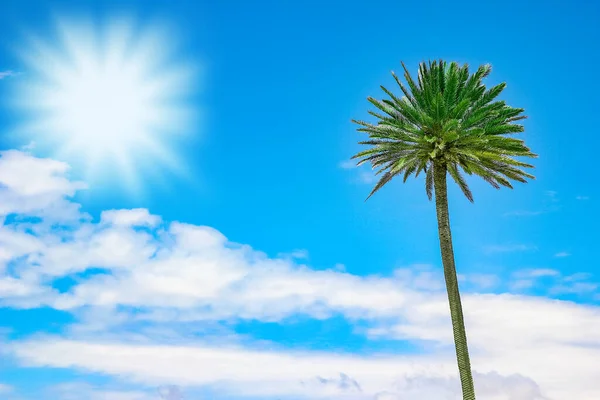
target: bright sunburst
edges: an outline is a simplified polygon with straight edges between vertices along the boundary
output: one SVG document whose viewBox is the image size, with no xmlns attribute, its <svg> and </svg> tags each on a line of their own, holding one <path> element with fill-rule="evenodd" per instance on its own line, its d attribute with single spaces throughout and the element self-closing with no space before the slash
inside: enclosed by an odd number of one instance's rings
<svg viewBox="0 0 600 400">
<path fill-rule="evenodd" d="M 176 65 L 167 51 L 173 48 L 172 36 L 155 26 L 141 31 L 135 29 L 129 20 L 119 19 L 99 28 L 90 23 L 57 22 L 56 39 L 53 46 L 44 40 L 31 38 L 20 52 L 27 68 L 17 93 L 17 105 L 27 111 L 27 121 L 20 130 L 36 142 L 50 140 L 57 152 L 56 157 L 84 161 L 88 179 L 98 171 L 113 167 L 132 184 L 135 180 L 135 166 L 144 163 L 154 164 L 158 161 L 177 168 L 177 160 L 167 148 L 173 135 L 190 132 L 192 111 L 186 103 L 194 78 L 193 69 L 180 63 Z"/>
</svg>

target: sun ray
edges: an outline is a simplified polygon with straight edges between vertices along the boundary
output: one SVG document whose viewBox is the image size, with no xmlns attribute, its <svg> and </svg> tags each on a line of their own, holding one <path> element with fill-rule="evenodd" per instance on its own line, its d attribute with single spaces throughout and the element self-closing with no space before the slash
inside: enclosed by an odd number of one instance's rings
<svg viewBox="0 0 600 400">
<path fill-rule="evenodd" d="M 152 164 L 161 163 L 172 170 L 183 170 L 177 156 L 170 147 L 173 140 L 192 132 L 194 111 L 189 102 L 189 95 L 195 86 L 196 72 L 192 66 L 175 59 L 168 51 L 173 45 L 163 29 L 156 24 L 141 30 L 126 18 L 118 18 L 103 26 L 96 27 L 88 21 L 59 20 L 56 25 L 56 40 L 54 46 L 32 36 L 22 48 L 21 56 L 29 74 L 17 87 L 14 105 L 26 112 L 26 117 L 18 130 L 30 140 L 48 143 L 58 157 L 84 164 L 86 179 L 93 180 L 96 173 L 108 173 L 127 181 L 128 188 L 136 187 L 138 169 L 145 163 Z"/>
</svg>

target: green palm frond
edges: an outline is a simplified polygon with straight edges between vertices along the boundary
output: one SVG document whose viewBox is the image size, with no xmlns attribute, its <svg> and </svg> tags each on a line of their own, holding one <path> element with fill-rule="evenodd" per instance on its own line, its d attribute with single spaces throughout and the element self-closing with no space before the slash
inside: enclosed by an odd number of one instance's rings
<svg viewBox="0 0 600 400">
<path fill-rule="evenodd" d="M 377 119 L 375 123 L 353 120 L 359 126 L 358 131 L 367 133 L 370 139 L 360 143 L 370 148 L 353 156 L 361 164 L 369 162 L 382 176 L 372 191 L 370 197 L 396 176 L 401 174 L 404 181 L 425 171 L 427 196 L 431 199 L 433 182 L 432 173 L 433 165 L 442 165 L 469 200 L 474 200 L 463 174 L 479 176 L 495 188 L 502 186 L 512 188 L 511 181 L 525 182 L 535 177 L 523 170 L 534 166 L 518 160 L 514 157 L 536 157 L 523 141 L 512 136 L 524 131 L 524 127 L 515 122 L 525 119 L 523 108 L 514 108 L 497 99 L 506 86 L 504 82 L 487 89 L 482 81 L 491 73 L 491 65 L 483 65 L 470 75 L 468 65 L 460 65 L 456 62 L 448 63 L 440 60 L 420 63 L 416 81 L 402 62 L 404 84 L 396 74 L 391 73 L 401 92 L 401 96 L 381 86 L 387 98 L 380 100 L 371 97 L 367 99 L 378 110 L 368 112 Z"/>
</svg>

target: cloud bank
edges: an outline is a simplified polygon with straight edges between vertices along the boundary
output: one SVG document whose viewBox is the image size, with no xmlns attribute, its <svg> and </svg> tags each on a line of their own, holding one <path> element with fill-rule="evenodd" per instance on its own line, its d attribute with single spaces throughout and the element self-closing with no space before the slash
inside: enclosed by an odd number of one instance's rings
<svg viewBox="0 0 600 400">
<path fill-rule="evenodd" d="M 421 265 L 398 269 L 392 276 L 357 276 L 337 268 L 318 270 L 301 263 L 305 258 L 270 256 L 244 244 L 230 242 L 223 233 L 211 227 L 167 221 L 145 209 L 105 210 L 96 221 L 71 198 L 86 185 L 68 179 L 68 165 L 54 160 L 37 158 L 19 151 L 7 151 L 0 155 L 0 285 L 0 305 L 7 308 L 24 309 L 47 307 L 75 318 L 60 334 L 43 332 L 3 343 L 3 352 L 24 367 L 64 368 L 105 375 L 144 388 L 174 384 L 193 390 L 207 387 L 222 398 L 267 398 L 390 399 L 460 398 L 446 295 L 439 268 Z M 597 381 L 597 361 L 600 357 L 600 328 L 600 307 L 512 293 L 486 293 L 486 289 L 496 284 L 495 277 L 482 274 L 461 277 L 475 288 L 464 294 L 464 308 L 479 398 L 491 400 L 600 399 L 600 386 Z M 235 334 L 235 324 L 244 321 L 292 324 L 296 317 L 324 320 L 341 315 L 367 340 L 398 340 L 400 350 L 367 356 L 345 352 L 300 350 Z M 535 270 L 518 274 L 520 280 L 537 278 Z M 402 352 L 407 342 L 418 347 L 420 351 Z M 129 398 L 144 398 L 146 391 L 132 391 Z M 206 328 L 218 326 L 224 330 L 217 334 Z"/>
</svg>

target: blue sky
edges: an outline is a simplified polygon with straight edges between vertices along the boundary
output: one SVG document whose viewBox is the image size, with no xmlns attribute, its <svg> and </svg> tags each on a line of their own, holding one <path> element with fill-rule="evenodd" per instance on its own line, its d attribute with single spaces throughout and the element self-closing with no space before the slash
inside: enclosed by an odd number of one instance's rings
<svg viewBox="0 0 600 400">
<path fill-rule="evenodd" d="M 476 381 L 482 399 L 595 399 L 600 398 L 600 387 L 592 375 L 600 342 L 600 277 L 592 249 L 599 237 L 594 228 L 600 195 L 593 163 L 598 142 L 595 123 L 600 85 L 596 79 L 599 6 L 590 2 L 504 2 L 502 6 L 472 2 L 325 2 L 132 2 L 13 1 L 2 4 L 0 15 L 0 213 L 4 221 L 0 233 L 0 393 L 8 399 L 159 399 L 156 387 L 175 385 L 190 398 L 241 398 L 416 399 L 456 395 L 457 385 L 433 204 L 427 201 L 423 181 L 394 182 L 365 203 L 374 181 L 370 169 L 348 163 L 362 137 L 349 120 L 368 118 L 366 96 L 382 97 L 379 85 L 394 87 L 390 70 L 398 71 L 403 60 L 414 73 L 420 61 L 441 58 L 476 66 L 490 62 L 494 69 L 486 84 L 509 83 L 501 98 L 529 115 L 523 137 L 538 155 L 534 182 L 499 191 L 473 180 L 475 203 L 471 205 L 453 186 L 450 190 L 450 212 Z M 143 98 L 147 106 L 122 134 L 112 133 L 123 120 L 98 114 L 82 115 L 81 101 L 118 113 L 123 98 Z M 97 75 L 94 62 L 112 56 L 130 69 Z M 119 26 L 131 29 L 132 39 L 120 54 Z M 84 33 L 92 25 L 101 45 L 91 45 Z M 157 139 L 154 151 L 136 141 L 138 137 Z M 126 136 L 134 127 L 139 136 Z"/>
</svg>

